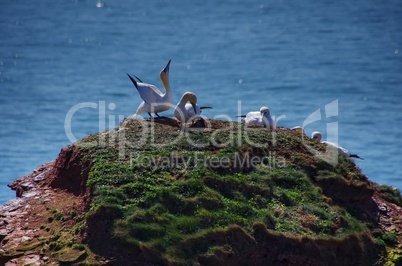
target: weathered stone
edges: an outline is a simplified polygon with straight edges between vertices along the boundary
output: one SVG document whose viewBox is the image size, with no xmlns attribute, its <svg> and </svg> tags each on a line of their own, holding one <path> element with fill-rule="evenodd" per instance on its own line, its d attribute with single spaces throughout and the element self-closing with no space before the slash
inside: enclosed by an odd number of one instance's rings
<svg viewBox="0 0 402 266">
<path fill-rule="evenodd" d="M 15 258 L 19 257 L 24 254 L 23 252 L 12 250 L 6 250 L 0 249 L 0 265 L 2 262 L 4 263 Z"/>
<path fill-rule="evenodd" d="M 0 242 L 8 235 L 7 232 L 7 230 L 5 229 L 0 229 Z"/>
<path fill-rule="evenodd" d="M 64 263 L 73 263 L 78 261 L 78 260 L 82 259 L 86 256 L 86 252 L 85 250 L 81 250 L 69 249 L 67 250 L 63 250 L 63 253 L 60 253 L 57 257 L 58 261 Z"/>
<path fill-rule="evenodd" d="M 40 241 L 30 240 L 32 241 L 27 241 L 23 242 L 18 246 L 16 250 L 19 251 L 27 251 L 32 250 L 41 245 L 42 245 L 42 242 Z"/>
<path fill-rule="evenodd" d="M 45 177 L 47 173 L 47 172 L 47 171 L 40 174 L 33 178 L 33 181 L 36 182 L 42 181 Z"/>
<path fill-rule="evenodd" d="M 11 260 L 6 263 L 5 262 L 5 266 L 21 266 L 19 265 L 28 266 L 39 266 L 44 265 L 39 255 L 31 254 L 28 255 L 19 257 Z"/>
</svg>

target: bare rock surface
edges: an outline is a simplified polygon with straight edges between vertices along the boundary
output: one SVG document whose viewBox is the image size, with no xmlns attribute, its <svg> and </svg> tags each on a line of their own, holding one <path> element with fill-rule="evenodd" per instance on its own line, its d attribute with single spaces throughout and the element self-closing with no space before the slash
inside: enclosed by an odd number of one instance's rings
<svg viewBox="0 0 402 266">
<path fill-rule="evenodd" d="M 63 262 L 70 263 L 78 261 L 86 256 L 86 250 L 76 250 L 72 248 L 66 249 L 60 249 L 57 245 L 61 239 L 71 241 L 71 245 L 83 242 L 79 234 L 72 233 L 77 223 L 73 218 L 83 213 L 86 205 L 83 198 L 74 191 L 58 186 L 54 188 L 51 184 L 55 182 L 58 173 L 60 169 L 59 165 L 61 161 L 66 161 L 66 155 L 70 149 L 66 148 L 64 151 L 62 150 L 57 160 L 41 166 L 32 173 L 17 180 L 8 185 L 10 188 L 16 191 L 16 198 L 9 201 L 0 207 L 0 265 L 58 265 Z M 68 214 L 74 213 L 74 217 Z"/>
</svg>

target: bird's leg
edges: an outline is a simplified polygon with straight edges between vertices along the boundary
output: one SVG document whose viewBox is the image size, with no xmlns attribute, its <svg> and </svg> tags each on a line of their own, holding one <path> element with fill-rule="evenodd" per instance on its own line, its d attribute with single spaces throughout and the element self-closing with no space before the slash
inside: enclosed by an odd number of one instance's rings
<svg viewBox="0 0 402 266">
<path fill-rule="evenodd" d="M 155 118 L 150 114 L 152 113 L 148 112 L 148 114 L 150 118 L 148 119 L 152 120 Z"/>
<path fill-rule="evenodd" d="M 182 121 L 177 120 L 177 124 L 179 128 L 180 126 L 180 130 L 184 132 L 185 130 L 185 123 L 181 122 Z"/>
</svg>

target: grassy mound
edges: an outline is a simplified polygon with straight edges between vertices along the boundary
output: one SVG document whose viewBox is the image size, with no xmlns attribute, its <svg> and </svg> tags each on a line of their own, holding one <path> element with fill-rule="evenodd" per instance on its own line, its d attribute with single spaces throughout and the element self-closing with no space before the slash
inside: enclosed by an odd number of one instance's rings
<svg viewBox="0 0 402 266">
<path fill-rule="evenodd" d="M 371 200 L 373 189 L 370 183 L 353 162 L 340 155 L 336 165 L 328 163 L 312 153 L 326 154 L 326 145 L 318 144 L 297 132 L 279 128 L 274 134 L 262 128 L 245 128 L 241 124 L 210 120 L 206 128 L 191 128 L 183 133 L 169 118 L 153 122 L 134 120 L 125 120 L 119 129 L 92 135 L 70 147 L 79 151 L 87 171 L 86 192 L 90 203 L 86 224 L 86 238 L 91 249 L 96 253 L 108 256 L 117 262 L 136 261 L 169 264 L 267 264 L 323 264 L 362 265 L 373 264 L 382 248 L 375 244 L 370 232 L 373 228 L 372 217 L 361 207 Z"/>
</svg>

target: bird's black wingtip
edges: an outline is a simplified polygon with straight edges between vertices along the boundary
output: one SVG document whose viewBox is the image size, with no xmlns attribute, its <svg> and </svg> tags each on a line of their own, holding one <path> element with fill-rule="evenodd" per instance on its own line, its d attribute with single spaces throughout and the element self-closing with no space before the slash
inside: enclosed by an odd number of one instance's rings
<svg viewBox="0 0 402 266">
<path fill-rule="evenodd" d="M 356 154 L 350 154 L 349 157 L 354 158 L 360 159 L 363 160 L 365 159 Z"/>
<path fill-rule="evenodd" d="M 144 83 L 142 80 L 135 75 L 133 75 L 140 83 Z"/>
<path fill-rule="evenodd" d="M 128 73 L 126 73 L 127 75 L 130 79 L 136 88 L 138 89 L 137 81 Z"/>
</svg>

